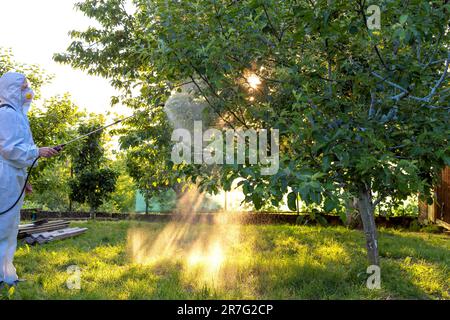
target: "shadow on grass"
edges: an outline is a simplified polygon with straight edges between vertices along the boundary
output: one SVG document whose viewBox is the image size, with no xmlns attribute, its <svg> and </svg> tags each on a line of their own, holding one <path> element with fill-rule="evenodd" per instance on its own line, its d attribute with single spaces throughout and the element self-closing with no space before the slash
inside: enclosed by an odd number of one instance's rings
<svg viewBox="0 0 450 320">
<path fill-rule="evenodd" d="M 259 277 L 259 291 L 263 297 L 265 292 L 282 292 L 283 299 L 287 297 L 305 299 L 358 299 L 362 297 L 379 299 L 390 298 L 416 298 L 420 299 L 437 298 L 449 298 L 448 283 L 449 276 L 448 263 L 449 252 L 446 248 L 446 239 L 441 243 L 431 245 L 424 240 L 420 234 L 416 235 L 409 234 L 405 237 L 400 237 L 395 234 L 387 234 L 381 231 L 380 238 L 381 255 L 386 258 L 382 260 L 382 290 L 370 290 L 366 288 L 366 280 L 368 276 L 365 272 L 367 265 L 363 234 L 358 231 L 353 231 L 342 228 L 314 228 L 308 229 L 286 226 L 279 231 L 273 226 L 268 226 L 261 229 L 254 238 L 261 240 L 254 245 L 267 259 L 277 252 L 282 255 L 271 259 L 276 263 L 271 263 L 261 274 L 272 274 L 271 279 L 264 277 Z M 292 261 L 288 268 L 279 264 L 278 261 L 299 253 L 304 250 L 311 260 Z M 391 253 L 387 258 L 385 252 Z"/>
</svg>

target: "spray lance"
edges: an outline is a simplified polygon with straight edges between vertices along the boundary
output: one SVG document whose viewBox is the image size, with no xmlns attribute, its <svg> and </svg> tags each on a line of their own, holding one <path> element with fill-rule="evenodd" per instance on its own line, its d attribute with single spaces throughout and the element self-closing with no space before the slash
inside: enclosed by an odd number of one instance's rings
<svg viewBox="0 0 450 320">
<path fill-rule="evenodd" d="M 136 116 L 138 114 L 134 114 L 130 116 L 119 120 L 118 120 L 113 123 L 107 125 L 92 131 L 86 134 L 82 135 L 62 144 L 52 148 L 54 149 L 54 150 L 58 152 L 62 151 L 64 147 L 77 141 L 81 140 L 90 136 L 96 133 L 118 124 Z M 16 201 L 7 210 L 0 212 L 0 216 L 5 214 L 11 210 L 18 204 L 24 193 L 31 174 L 34 167 L 40 156 L 38 156 L 33 162 L 30 168 L 25 181 L 24 185 L 20 194 Z"/>
</svg>

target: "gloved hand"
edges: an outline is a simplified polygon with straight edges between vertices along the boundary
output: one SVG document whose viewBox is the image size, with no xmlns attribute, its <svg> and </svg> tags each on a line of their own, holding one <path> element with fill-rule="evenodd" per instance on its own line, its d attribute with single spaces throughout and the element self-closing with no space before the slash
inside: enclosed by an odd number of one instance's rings
<svg viewBox="0 0 450 320">
<path fill-rule="evenodd" d="M 45 147 L 41 147 L 43 148 L 39 148 L 39 155 L 40 157 L 49 158 L 56 156 L 59 152 L 54 149 L 55 148 Z"/>
</svg>

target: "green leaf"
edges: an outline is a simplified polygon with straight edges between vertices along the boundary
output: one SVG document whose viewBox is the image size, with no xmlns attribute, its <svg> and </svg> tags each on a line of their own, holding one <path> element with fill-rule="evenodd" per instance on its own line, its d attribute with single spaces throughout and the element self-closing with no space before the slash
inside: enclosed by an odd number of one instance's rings
<svg viewBox="0 0 450 320">
<path fill-rule="evenodd" d="M 402 25 L 407 21 L 408 17 L 408 15 L 401 15 L 400 20 L 399 20 Z"/>
<path fill-rule="evenodd" d="M 349 29 L 349 33 L 351 34 L 355 34 L 358 33 L 358 27 L 354 25 L 350 25 Z"/>
<path fill-rule="evenodd" d="M 338 203 L 333 199 L 328 197 L 325 200 L 324 204 L 324 208 L 325 212 L 329 213 L 330 212 L 337 208 Z"/>
<path fill-rule="evenodd" d="M 256 193 L 253 193 L 251 197 L 256 210 L 262 209 L 261 208 L 263 204 L 262 199 L 260 195 Z"/>
<path fill-rule="evenodd" d="M 318 221 L 320 225 L 324 226 L 328 225 L 328 222 L 325 217 L 320 214 L 317 214 L 316 219 Z"/>
<path fill-rule="evenodd" d="M 288 195 L 287 200 L 289 209 L 292 211 L 297 211 L 297 193 L 295 192 L 290 192 Z"/>
</svg>

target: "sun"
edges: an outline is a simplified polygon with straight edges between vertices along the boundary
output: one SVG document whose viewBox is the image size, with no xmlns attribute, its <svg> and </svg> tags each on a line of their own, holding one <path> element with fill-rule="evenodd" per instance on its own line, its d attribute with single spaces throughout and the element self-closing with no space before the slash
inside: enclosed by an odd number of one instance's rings
<svg viewBox="0 0 450 320">
<path fill-rule="evenodd" d="M 249 85 L 252 89 L 257 89 L 260 84 L 261 86 L 261 80 L 256 74 L 252 73 L 247 77 L 247 81 Z"/>
</svg>

